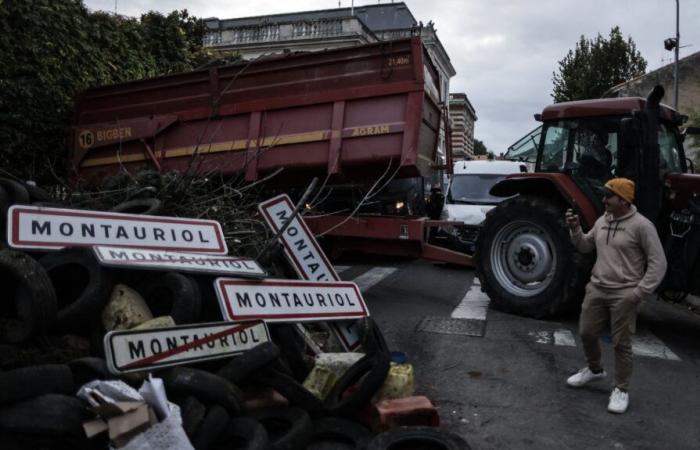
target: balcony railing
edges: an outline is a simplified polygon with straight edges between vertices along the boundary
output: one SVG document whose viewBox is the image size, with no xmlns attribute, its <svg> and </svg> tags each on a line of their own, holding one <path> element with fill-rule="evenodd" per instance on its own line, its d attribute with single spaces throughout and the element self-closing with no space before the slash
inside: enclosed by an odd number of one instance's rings
<svg viewBox="0 0 700 450">
<path fill-rule="evenodd" d="M 211 29 L 204 37 L 204 46 L 210 46 L 263 44 L 278 41 L 317 39 L 340 36 L 364 35 L 368 41 L 373 42 L 378 39 L 364 24 L 354 17 L 326 19 L 269 23 L 257 25 L 235 26 L 219 29 Z"/>
</svg>

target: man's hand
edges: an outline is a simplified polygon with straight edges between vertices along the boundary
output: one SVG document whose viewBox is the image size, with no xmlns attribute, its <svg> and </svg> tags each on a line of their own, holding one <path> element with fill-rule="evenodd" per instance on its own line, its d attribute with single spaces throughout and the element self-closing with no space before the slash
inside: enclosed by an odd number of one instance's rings
<svg viewBox="0 0 700 450">
<path fill-rule="evenodd" d="M 580 225 L 579 216 L 575 214 L 571 208 L 569 208 L 565 213 L 565 219 L 567 224 L 572 231 L 575 230 L 580 227 Z"/>
</svg>

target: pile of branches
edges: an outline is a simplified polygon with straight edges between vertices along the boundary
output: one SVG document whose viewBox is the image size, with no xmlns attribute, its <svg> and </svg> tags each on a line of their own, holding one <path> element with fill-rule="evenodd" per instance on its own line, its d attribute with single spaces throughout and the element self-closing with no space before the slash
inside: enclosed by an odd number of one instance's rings
<svg viewBox="0 0 700 450">
<path fill-rule="evenodd" d="M 95 210 L 123 212 L 136 212 L 166 216 L 216 220 L 221 224 L 227 244 L 233 255 L 257 258 L 268 247 L 273 236 L 258 213 L 257 209 L 265 179 L 254 183 L 247 183 L 241 178 L 225 178 L 214 174 L 208 175 L 174 172 L 160 173 L 150 170 L 143 170 L 132 175 L 125 172 L 106 178 L 99 188 L 88 188 L 80 183 L 61 196 L 70 207 Z"/>
</svg>

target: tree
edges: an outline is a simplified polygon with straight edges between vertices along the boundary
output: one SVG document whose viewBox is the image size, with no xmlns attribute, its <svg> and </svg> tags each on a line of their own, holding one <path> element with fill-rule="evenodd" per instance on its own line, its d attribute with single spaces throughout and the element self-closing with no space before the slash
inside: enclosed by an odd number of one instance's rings
<svg viewBox="0 0 700 450">
<path fill-rule="evenodd" d="M 481 140 L 475 139 L 474 140 L 473 151 L 474 155 L 485 155 L 489 152 L 488 151 L 485 145 Z"/>
<path fill-rule="evenodd" d="M 554 85 L 552 96 L 555 102 L 599 98 L 610 88 L 645 73 L 647 62 L 641 55 L 631 37 L 625 41 L 618 26 L 612 28 L 607 39 L 598 34 L 595 39 L 587 39 L 582 35 L 574 50 L 570 50 L 566 56 L 558 62 L 558 73 L 554 71 L 552 80 Z"/>
<path fill-rule="evenodd" d="M 188 15 L 187 11 L 176 11 L 166 16 L 152 11 L 138 19 L 102 12 L 90 13 L 80 0 L 29 0 L 4 2 L 0 1 L 0 78 L 0 169 L 23 179 L 33 179 L 43 184 L 55 182 L 53 174 L 65 174 L 66 145 L 75 95 L 87 87 L 135 80 L 198 67 L 208 55 L 202 46 L 204 27 L 201 20 Z"/>
</svg>

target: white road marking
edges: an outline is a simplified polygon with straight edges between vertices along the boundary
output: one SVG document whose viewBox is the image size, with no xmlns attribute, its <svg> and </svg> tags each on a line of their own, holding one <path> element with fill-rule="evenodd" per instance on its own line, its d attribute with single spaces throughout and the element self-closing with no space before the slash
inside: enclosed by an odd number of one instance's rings
<svg viewBox="0 0 700 450">
<path fill-rule="evenodd" d="M 481 291 L 481 287 L 478 283 L 478 279 L 475 278 L 474 282 L 461 301 L 451 314 L 452 318 L 486 320 L 486 317 L 490 300 L 486 294 Z"/>
<path fill-rule="evenodd" d="M 632 342 L 632 350 L 635 355 L 640 356 L 652 357 L 676 361 L 681 361 L 681 359 L 660 340 L 652 334 L 648 333 L 642 333 L 633 337 Z"/>
<path fill-rule="evenodd" d="M 576 347 L 576 342 L 572 332 L 566 329 L 559 329 L 554 331 L 553 335 L 554 339 L 554 345 Z"/>
<path fill-rule="evenodd" d="M 350 269 L 351 266 L 344 266 L 340 265 L 342 266 L 333 266 L 336 273 L 340 274 L 340 273 Z"/>
<path fill-rule="evenodd" d="M 552 340 L 552 336 L 551 332 L 547 331 L 538 331 L 534 332 L 529 332 L 528 335 L 533 337 L 535 339 L 536 343 L 543 344 L 551 344 Z"/>
<path fill-rule="evenodd" d="M 357 284 L 361 292 L 365 292 L 388 276 L 394 273 L 398 269 L 393 267 L 375 267 L 354 279 L 352 281 Z"/>
</svg>

